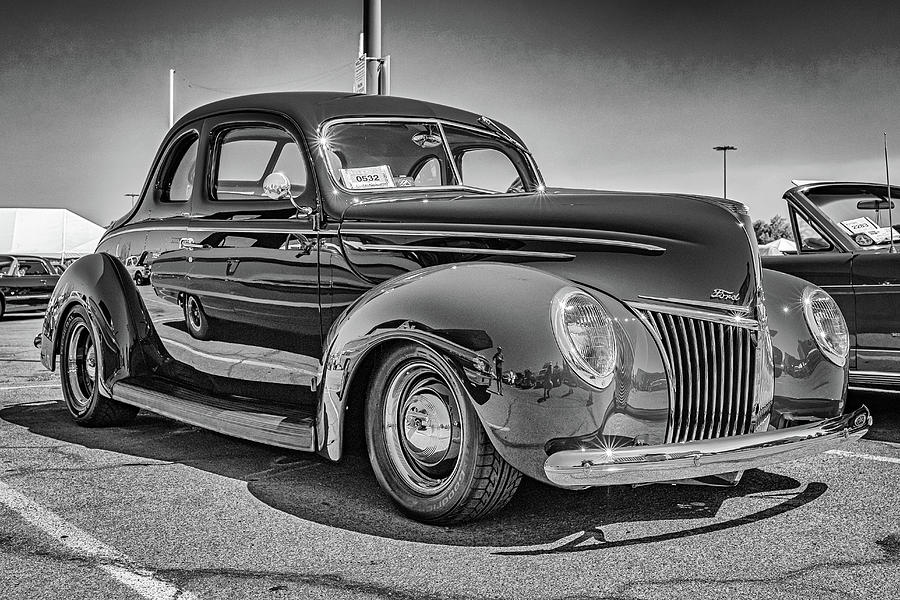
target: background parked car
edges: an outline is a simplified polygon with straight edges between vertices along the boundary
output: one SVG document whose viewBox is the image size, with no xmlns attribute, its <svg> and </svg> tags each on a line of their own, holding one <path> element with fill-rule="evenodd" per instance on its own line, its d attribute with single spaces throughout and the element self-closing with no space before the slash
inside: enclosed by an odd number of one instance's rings
<svg viewBox="0 0 900 600">
<path fill-rule="evenodd" d="M 765 256 L 761 259 L 766 268 L 792 274 L 817 284 L 832 295 L 844 315 L 850 334 L 850 385 L 855 388 L 900 390 L 900 253 L 891 252 L 891 220 L 893 224 L 896 250 L 900 251 L 900 211 L 895 211 L 900 188 L 891 187 L 889 203 L 886 184 L 843 182 L 818 182 L 795 186 L 785 193 L 794 239 L 798 241 L 796 252 L 779 256 Z"/>
<path fill-rule="evenodd" d="M 18 312 L 33 312 L 42 311 L 46 308 L 49 297 L 59 279 L 59 275 L 47 259 L 38 256 L 18 255 L 0 255 L 0 319 L 6 314 Z"/>
</svg>

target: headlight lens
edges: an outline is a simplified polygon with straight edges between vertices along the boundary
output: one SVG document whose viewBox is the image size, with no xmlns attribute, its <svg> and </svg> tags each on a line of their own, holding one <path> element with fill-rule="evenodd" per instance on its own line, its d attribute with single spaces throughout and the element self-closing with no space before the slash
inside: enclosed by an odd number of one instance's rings
<svg viewBox="0 0 900 600">
<path fill-rule="evenodd" d="M 838 366 L 844 366 L 849 350 L 849 335 L 847 326 L 839 307 L 830 295 L 823 290 L 813 287 L 805 287 L 803 294 L 803 308 L 806 321 L 820 349 L 826 357 Z"/>
<path fill-rule="evenodd" d="M 617 356 L 617 346 L 611 317 L 601 304 L 588 294 L 573 288 L 564 288 L 554 296 L 551 308 L 551 320 L 555 337 L 564 357 L 576 373 L 587 382 L 597 387 L 604 387 L 610 383 L 615 367 Z"/>
</svg>

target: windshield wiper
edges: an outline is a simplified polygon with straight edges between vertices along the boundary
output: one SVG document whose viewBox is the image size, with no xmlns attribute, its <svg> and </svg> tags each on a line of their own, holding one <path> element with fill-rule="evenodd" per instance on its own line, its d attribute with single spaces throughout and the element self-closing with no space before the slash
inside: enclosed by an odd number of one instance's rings
<svg viewBox="0 0 900 600">
<path fill-rule="evenodd" d="M 489 118 L 485 116 L 479 116 L 478 122 L 498 135 L 508 142 L 515 146 L 519 150 L 529 156 L 532 156 L 531 152 L 521 143 L 501 128 Z"/>
</svg>

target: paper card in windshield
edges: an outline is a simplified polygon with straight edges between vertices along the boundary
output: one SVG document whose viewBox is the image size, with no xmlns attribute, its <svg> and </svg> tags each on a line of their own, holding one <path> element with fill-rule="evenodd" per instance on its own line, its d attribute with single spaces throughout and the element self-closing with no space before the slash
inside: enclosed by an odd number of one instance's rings
<svg viewBox="0 0 900 600">
<path fill-rule="evenodd" d="M 341 176 L 345 187 L 355 190 L 366 189 L 389 188 L 395 187 L 394 179 L 389 165 L 380 165 L 376 166 L 355 168 L 346 168 L 340 169 Z"/>
<path fill-rule="evenodd" d="M 878 225 L 872 221 L 867 217 L 861 217 L 859 218 L 841 221 L 841 223 L 851 234 L 868 233 L 879 229 Z"/>
<path fill-rule="evenodd" d="M 867 231 L 866 234 L 872 239 L 875 244 L 884 244 L 890 242 L 890 237 L 892 231 L 894 241 L 900 240 L 900 234 L 895 230 L 893 230 L 889 227 L 884 227 L 882 228 L 877 228 L 873 231 Z"/>
</svg>

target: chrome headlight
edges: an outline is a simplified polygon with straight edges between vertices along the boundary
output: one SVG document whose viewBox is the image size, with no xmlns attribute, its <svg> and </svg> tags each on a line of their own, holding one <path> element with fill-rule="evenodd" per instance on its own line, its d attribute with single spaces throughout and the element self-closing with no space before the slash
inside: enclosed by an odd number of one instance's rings
<svg viewBox="0 0 900 600">
<path fill-rule="evenodd" d="M 564 288 L 554 296 L 551 306 L 551 321 L 555 338 L 564 358 L 578 375 L 586 382 L 597 387 L 605 387 L 612 379 L 617 357 L 617 346 L 611 317 L 604 307 L 594 298 L 582 291 L 572 288 Z"/>
<path fill-rule="evenodd" d="M 820 350 L 829 360 L 839 366 L 844 366 L 849 352 L 849 334 L 845 320 L 837 304 L 827 292 L 818 288 L 809 286 L 804 289 L 802 298 L 804 315 L 808 326 Z"/>
</svg>

